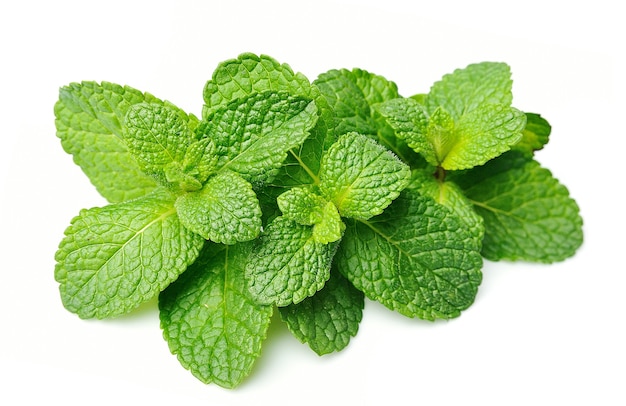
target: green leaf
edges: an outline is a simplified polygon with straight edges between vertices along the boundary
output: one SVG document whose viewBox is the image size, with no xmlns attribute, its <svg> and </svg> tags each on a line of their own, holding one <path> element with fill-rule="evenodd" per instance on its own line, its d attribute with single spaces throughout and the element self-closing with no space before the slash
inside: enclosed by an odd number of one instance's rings
<svg viewBox="0 0 626 406">
<path fill-rule="evenodd" d="M 430 171 L 424 170 L 416 170 L 412 172 L 412 179 L 410 185 L 406 188 L 410 188 L 422 195 L 430 197 L 438 203 L 446 207 L 454 213 L 467 229 L 476 239 L 478 245 L 482 244 L 484 233 L 484 229 L 483 218 L 475 211 L 473 203 L 466 197 L 461 189 L 456 183 L 449 181 L 440 181 L 435 178 Z"/>
<path fill-rule="evenodd" d="M 317 121 L 317 106 L 309 99 L 297 96 L 291 96 L 285 92 L 266 92 L 254 94 L 231 103 L 224 107 L 215 111 L 198 128 L 199 133 L 215 142 L 218 159 L 217 167 L 221 170 L 227 169 L 237 173 L 250 182 L 260 183 L 265 182 L 272 178 L 285 159 L 289 150 L 302 144 Z"/>
<path fill-rule="evenodd" d="M 331 263 L 337 244 L 323 244 L 315 241 L 312 227 L 300 225 L 295 222 L 283 217 L 278 217 L 269 224 L 256 245 L 246 269 L 246 277 L 251 295 L 258 303 L 284 306 L 294 303 L 298 303 L 321 289 L 329 278 Z"/>
<path fill-rule="evenodd" d="M 362 218 L 366 219 L 381 213 L 398 195 L 408 183 L 410 176 L 410 168 L 389 151 L 366 136 L 354 133 L 350 133 L 343 136 L 328 150 L 321 163 L 320 178 L 320 190 L 326 199 L 333 202 L 338 209 L 342 217 Z"/>
<path fill-rule="evenodd" d="M 197 261 L 175 282 L 159 295 L 159 303 L 161 327 L 171 352 L 177 356 L 180 363 L 201 381 L 208 384 L 212 382 L 226 388 L 233 388 L 239 385 L 251 371 L 254 363 L 260 354 L 262 343 L 266 336 L 272 313 L 272 307 L 260 305 L 251 300 L 247 292 L 243 275 L 251 244 L 242 243 L 231 246 L 207 244 Z"/>
<path fill-rule="evenodd" d="M 337 241 L 341 238 L 345 226 L 342 221 L 336 206 L 331 202 L 327 202 L 324 198 L 312 192 L 307 187 L 295 187 L 280 195 L 277 199 L 277 203 L 285 218 L 292 220 L 302 225 L 314 225 L 313 230 L 313 237 L 315 241 L 324 244 Z"/>
<path fill-rule="evenodd" d="M 323 288 L 313 296 L 306 299 L 299 303 L 279 308 L 281 318 L 287 325 L 289 329 L 302 343 L 306 343 L 319 355 L 340 351 L 348 345 L 351 338 L 357 334 L 359 324 L 362 319 L 362 313 L 364 306 L 364 294 L 353 287 L 350 282 L 338 272 L 333 271 L 330 278 Z"/>
<path fill-rule="evenodd" d="M 181 226 L 173 206 L 173 199 L 168 193 L 158 190 L 153 194 L 131 201 L 81 211 L 80 215 L 74 218 L 68 228 L 56 254 L 55 280 L 60 283 L 60 292 L 63 303 L 68 310 L 77 314 L 82 318 L 104 318 L 117 316 L 128 312 L 155 296 L 179 276 L 196 257 L 204 242 L 202 238 Z"/>
<path fill-rule="evenodd" d="M 404 315 L 429 320 L 440 318 L 446 319 L 456 317 L 473 303 L 482 277 L 481 271 L 482 259 L 477 241 L 451 211 L 427 197 L 421 196 L 407 189 L 381 215 L 368 220 L 349 221 L 341 244 L 335 257 L 337 268 L 360 290 L 368 297 Z"/>
<path fill-rule="evenodd" d="M 481 62 L 483 63 L 472 64 L 463 69 L 457 69 L 453 73 L 445 75 L 442 79 L 434 84 L 426 97 L 425 104 L 428 113 L 432 114 L 436 109 L 441 107 L 450 114 L 455 121 L 483 105 L 499 105 L 510 106 L 512 101 L 512 80 L 509 66 L 503 63 L 493 62 Z"/>
<path fill-rule="evenodd" d="M 232 244 L 236 242 L 252 240 L 259 235 L 261 228 L 261 210 L 256 195 L 252 189 L 252 185 L 235 173 L 227 171 L 223 171 L 209 179 L 200 191 L 187 193 L 178 197 L 175 204 L 181 223 L 190 230 L 211 241 Z"/>
<path fill-rule="evenodd" d="M 307 78 L 302 73 L 294 73 L 290 66 L 286 64 L 281 64 L 274 59 L 266 55 L 257 56 L 251 53 L 244 53 L 237 58 L 221 62 L 214 72 L 211 80 L 206 83 L 203 93 L 205 105 L 203 109 L 203 118 L 207 119 L 215 109 L 226 105 L 235 100 L 248 97 L 255 93 L 276 92 L 287 92 L 292 95 L 306 96 L 312 99 L 311 86 Z"/>
<path fill-rule="evenodd" d="M 439 159 L 434 145 L 428 137 L 429 131 L 429 118 L 423 106 L 415 100 L 411 98 L 400 98 L 385 102 L 376 106 L 376 110 L 380 115 L 394 131 L 396 137 L 404 141 L 413 150 L 423 156 L 428 163 L 433 166 L 439 165 Z"/>
<path fill-rule="evenodd" d="M 335 134 L 340 135 L 351 132 L 374 135 L 378 134 L 378 124 L 373 116 L 372 105 L 399 97 L 396 84 L 387 80 L 383 77 L 360 69 L 347 70 L 342 68 L 341 70 L 331 70 L 322 74 L 313 82 L 320 90 L 335 113 Z"/>
<path fill-rule="evenodd" d="M 154 190 L 157 186 L 153 178 L 144 173 L 130 153 L 122 137 L 124 118 L 130 106 L 144 102 L 165 104 L 153 96 L 127 86 L 123 87 L 109 82 L 84 82 L 73 83 L 60 89 L 59 99 L 54 108 L 57 133 L 66 152 L 73 155 L 74 161 L 85 173 L 101 195 L 111 202 L 120 202 L 143 196 Z"/>
<path fill-rule="evenodd" d="M 164 178 L 163 170 L 173 163 L 183 163 L 187 149 L 192 141 L 192 134 L 183 112 L 176 108 L 153 103 L 140 103 L 129 108 L 126 116 L 124 136 L 130 151 L 138 162 L 141 169 L 151 175 L 155 175 L 160 178 Z"/>
<path fill-rule="evenodd" d="M 557 181 L 547 169 L 541 167 L 537 162 L 526 157 L 521 153 L 512 151 L 485 165 L 466 172 L 454 179 L 461 187 L 468 198 L 473 203 L 478 214 L 483 217 L 485 226 L 485 237 L 483 243 L 482 254 L 489 260 L 524 260 L 548 263 L 559 261 L 572 256 L 583 242 L 582 220 L 577 203 L 569 195 L 568 189 Z"/>
<path fill-rule="evenodd" d="M 467 169 L 481 165 L 507 151 L 521 139 L 524 126 L 526 122 L 526 117 L 524 113 L 514 108 L 501 105 L 481 105 L 460 118 L 456 124 L 456 141 L 450 148 L 441 161 L 441 166 L 447 170 L 456 170 Z"/>
<path fill-rule="evenodd" d="M 548 143 L 551 131 L 551 127 L 547 120 L 546 120 L 538 114 L 532 113 L 525 113 L 526 117 L 526 125 L 522 133 L 523 134 L 522 139 L 512 148 L 525 153 L 531 156 L 533 155 L 535 151 L 540 150 Z"/>
</svg>

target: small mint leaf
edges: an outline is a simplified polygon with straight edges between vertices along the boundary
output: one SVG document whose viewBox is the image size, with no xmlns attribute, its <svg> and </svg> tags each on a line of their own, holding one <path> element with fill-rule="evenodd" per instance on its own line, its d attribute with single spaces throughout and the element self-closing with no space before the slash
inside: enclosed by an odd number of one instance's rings
<svg viewBox="0 0 626 406">
<path fill-rule="evenodd" d="M 331 202 L 327 202 L 322 209 L 322 216 L 319 222 L 316 223 L 313 227 L 313 240 L 319 243 L 326 244 L 340 240 L 345 229 L 345 225 L 342 221 L 336 206 Z"/>
<path fill-rule="evenodd" d="M 290 330 L 298 340 L 309 345 L 312 350 L 321 355 L 340 351 L 347 346 L 351 338 L 357 334 L 359 324 L 362 319 L 362 313 L 364 306 L 364 294 L 356 289 L 340 273 L 333 270 L 330 278 L 322 289 L 313 296 L 306 299 L 299 303 L 279 308 L 281 318 L 287 325 Z"/>
<path fill-rule="evenodd" d="M 334 260 L 338 268 L 356 287 L 372 300 L 378 301 L 387 307 L 404 315 L 429 320 L 440 318 L 446 319 L 456 317 L 473 303 L 482 277 L 481 271 L 482 261 L 479 244 L 450 210 L 430 199 L 407 189 L 381 215 L 368 220 L 355 220 L 347 221 L 346 231 Z"/>
<path fill-rule="evenodd" d="M 451 114 L 455 122 L 465 115 L 485 104 L 510 106 L 512 101 L 512 80 L 509 66 L 503 63 L 493 62 L 481 62 L 483 63 L 472 64 L 463 69 L 457 69 L 453 73 L 445 75 L 442 79 L 433 85 L 425 99 L 425 106 L 430 115 L 437 109 L 441 107 Z"/>
<path fill-rule="evenodd" d="M 454 179 L 461 187 L 469 200 L 473 203 L 478 214 L 483 217 L 485 226 L 485 237 L 483 243 L 482 254 L 489 260 L 525 260 L 549 263 L 565 259 L 573 255 L 583 242 L 582 220 L 577 203 L 569 195 L 567 188 L 558 182 L 548 170 L 516 151 L 512 151 L 482 166 L 461 174 Z"/>
<path fill-rule="evenodd" d="M 300 225 L 295 222 L 283 217 L 276 217 L 267 227 L 258 242 L 246 269 L 246 277 L 251 295 L 258 303 L 284 306 L 294 303 L 298 303 L 321 289 L 330 276 L 330 266 L 337 244 L 325 244 L 314 241 L 312 227 Z"/>
<path fill-rule="evenodd" d="M 383 77 L 360 69 L 347 70 L 342 68 L 341 70 L 331 70 L 322 74 L 313 82 L 319 89 L 335 113 L 335 125 L 334 131 L 338 136 L 350 132 L 356 132 L 369 135 L 377 135 L 379 126 L 373 116 L 372 105 L 399 97 L 396 84 L 387 80 Z"/>
<path fill-rule="evenodd" d="M 368 137 L 354 133 L 350 133 L 341 137 L 327 152 L 322 160 L 320 174 L 320 190 L 326 199 L 333 202 L 338 209 L 342 217 L 362 218 L 366 219 L 381 213 L 408 183 L 410 176 L 410 168 L 386 149 Z"/>
<path fill-rule="evenodd" d="M 179 276 L 196 257 L 204 242 L 202 238 L 181 226 L 173 206 L 173 198 L 167 193 L 157 189 L 153 194 L 131 201 L 81 211 L 80 215 L 74 218 L 68 228 L 56 254 L 55 280 L 59 282 L 62 301 L 66 308 L 84 318 L 105 318 L 117 316 L 128 312 L 155 296 Z"/>
<path fill-rule="evenodd" d="M 532 157 L 535 151 L 540 150 L 548 143 L 551 131 L 551 127 L 547 120 L 535 113 L 525 113 L 526 117 L 526 124 L 524 129 L 522 132 L 522 139 L 512 148 L 518 151 L 521 151 Z"/>
<path fill-rule="evenodd" d="M 201 135 L 212 140 L 216 147 L 218 157 L 217 168 L 221 170 L 227 169 L 237 173 L 250 182 L 263 183 L 272 178 L 285 159 L 288 151 L 301 145 L 309 135 L 318 118 L 316 104 L 309 99 L 297 96 L 291 96 L 285 92 L 266 92 L 256 94 L 240 99 L 214 111 L 198 129 Z"/>
<path fill-rule="evenodd" d="M 256 93 L 275 92 L 282 91 L 294 95 L 306 96 L 312 98 L 311 86 L 307 78 L 302 73 L 294 73 L 290 66 L 286 64 L 281 64 L 274 59 L 266 55 L 257 56 L 251 53 L 244 53 L 237 58 L 221 62 L 214 72 L 211 80 L 206 83 L 203 93 L 205 105 L 203 109 L 203 118 L 208 118 L 214 110 L 235 100 L 248 97 Z"/>
<path fill-rule="evenodd" d="M 165 103 L 151 95 L 126 86 L 124 87 L 107 82 L 98 83 L 85 81 L 62 87 L 59 92 L 59 99 L 54 108 L 56 129 L 64 150 L 73 156 L 75 163 L 80 166 L 101 195 L 112 203 L 124 201 L 147 195 L 157 187 L 154 179 L 143 172 L 131 155 L 122 137 L 125 115 L 130 106 L 145 102 Z"/>
<path fill-rule="evenodd" d="M 158 178 L 163 178 L 163 170 L 174 162 L 179 163 L 183 162 L 187 149 L 192 139 L 192 134 L 183 112 L 174 107 L 157 104 L 140 103 L 129 108 L 126 115 L 124 137 L 132 154 L 145 172 Z"/>
<path fill-rule="evenodd" d="M 211 241 L 232 244 L 239 241 L 247 241 L 256 238 L 260 232 L 261 226 L 261 211 L 259 203 L 250 183 L 233 172 L 223 171 L 209 179 L 200 191 L 187 193 L 178 197 L 175 206 L 181 223 L 190 230 Z"/>
<path fill-rule="evenodd" d="M 260 305 L 251 300 L 247 292 L 243 275 L 251 244 L 238 244 L 230 246 L 212 244 L 208 243 L 196 262 L 159 296 L 159 303 L 161 327 L 171 352 L 177 356 L 181 364 L 200 380 L 205 383 L 215 383 L 226 388 L 235 388 L 249 375 L 256 360 L 260 354 L 262 342 L 265 340 L 272 313 L 272 307 Z"/>
<path fill-rule="evenodd" d="M 303 225 L 312 225 L 322 221 L 324 208 L 327 202 L 324 198 L 312 192 L 306 187 L 295 187 L 279 195 L 276 202 L 284 217 L 297 223 Z"/>
</svg>

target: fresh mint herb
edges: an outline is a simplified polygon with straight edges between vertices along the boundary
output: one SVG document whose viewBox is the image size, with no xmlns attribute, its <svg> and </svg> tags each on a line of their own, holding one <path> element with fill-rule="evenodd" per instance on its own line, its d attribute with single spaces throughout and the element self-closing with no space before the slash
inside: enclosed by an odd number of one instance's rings
<svg viewBox="0 0 626 406">
<path fill-rule="evenodd" d="M 268 56 L 247 53 L 219 64 L 204 88 L 201 119 L 170 103 L 127 86 L 86 81 L 62 87 L 55 108 L 57 133 L 62 145 L 110 204 L 81 211 L 70 223 L 57 251 L 55 272 L 63 305 L 82 318 L 110 318 L 127 313 L 158 295 L 161 327 L 172 354 L 200 381 L 235 388 L 249 375 L 260 353 L 274 309 L 296 338 L 320 355 L 343 350 L 358 332 L 366 297 L 406 316 L 428 320 L 456 318 L 473 303 L 482 280 L 482 259 L 554 262 L 573 256 L 584 240 L 578 205 L 564 186 L 534 158 L 548 143 L 552 129 L 545 117 L 514 108 L 509 65 L 484 61 L 445 75 L 425 93 L 402 97 L 395 82 L 361 69 L 332 69 L 312 81 Z"/>
</svg>

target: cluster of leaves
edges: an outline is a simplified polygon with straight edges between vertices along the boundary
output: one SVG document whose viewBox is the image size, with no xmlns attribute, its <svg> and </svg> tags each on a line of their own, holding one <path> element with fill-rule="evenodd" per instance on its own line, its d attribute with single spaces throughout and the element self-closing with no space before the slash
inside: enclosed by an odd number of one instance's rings
<svg viewBox="0 0 626 406">
<path fill-rule="evenodd" d="M 366 297 L 409 317 L 431 320 L 456 318 L 473 303 L 482 278 L 483 258 L 553 262 L 572 256 L 582 242 L 582 223 L 578 207 L 565 188 L 534 159 L 534 153 L 547 143 L 551 126 L 540 116 L 513 108 L 509 67 L 502 63 L 478 63 L 444 76 L 427 93 L 403 98 L 393 82 L 363 70 L 330 70 L 313 81 L 269 57 L 245 54 L 220 64 L 204 88 L 202 118 L 188 114 L 168 102 L 129 87 L 110 83 L 81 82 L 62 87 L 55 108 L 57 134 L 63 146 L 110 204 L 81 211 L 71 222 L 56 254 L 55 276 L 65 308 L 83 318 L 108 318 L 125 314 L 158 295 L 161 327 L 172 354 L 201 381 L 231 388 L 243 382 L 257 359 L 275 308 L 292 333 L 320 355 L 342 350 L 358 330 Z"/>
</svg>

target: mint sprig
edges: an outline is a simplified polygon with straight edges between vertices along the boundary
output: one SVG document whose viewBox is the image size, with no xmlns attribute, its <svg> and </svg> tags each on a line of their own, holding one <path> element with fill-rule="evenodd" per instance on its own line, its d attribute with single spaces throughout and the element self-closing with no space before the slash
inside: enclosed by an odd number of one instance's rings
<svg viewBox="0 0 626 406">
<path fill-rule="evenodd" d="M 55 276 L 65 308 L 83 318 L 111 318 L 127 313 L 158 295 L 161 329 L 171 351 L 198 380 L 233 389 L 248 376 L 261 351 L 275 307 L 294 336 L 320 355 L 343 350 L 358 332 L 366 297 L 410 318 L 429 320 L 458 318 L 473 303 L 482 280 L 482 260 L 523 260 L 549 263 L 571 257 L 584 241 L 579 206 L 549 170 L 541 166 L 534 155 L 548 144 L 552 129 L 545 117 L 514 108 L 510 68 L 505 63 L 479 62 L 445 75 L 425 93 L 403 98 L 394 82 L 362 69 L 331 69 L 312 81 L 268 56 L 248 53 L 219 64 L 204 87 L 201 119 L 170 103 L 127 86 L 86 81 L 62 87 L 55 108 L 57 134 L 63 146 L 110 205 L 83 210 L 70 222 L 56 254 Z"/>
</svg>

